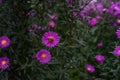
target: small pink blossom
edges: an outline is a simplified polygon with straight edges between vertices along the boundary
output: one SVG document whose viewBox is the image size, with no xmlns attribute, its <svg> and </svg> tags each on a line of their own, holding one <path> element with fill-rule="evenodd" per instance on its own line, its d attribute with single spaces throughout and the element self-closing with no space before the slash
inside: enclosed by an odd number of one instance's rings
<svg viewBox="0 0 120 80">
<path fill-rule="evenodd" d="M 55 27 L 55 25 L 56 25 L 54 21 L 49 21 L 48 24 L 50 27 Z"/>
</svg>

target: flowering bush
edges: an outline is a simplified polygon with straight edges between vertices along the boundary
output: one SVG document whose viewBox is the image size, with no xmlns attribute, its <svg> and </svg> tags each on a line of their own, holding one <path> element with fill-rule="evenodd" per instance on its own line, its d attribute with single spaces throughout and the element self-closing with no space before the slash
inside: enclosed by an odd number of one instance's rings
<svg viewBox="0 0 120 80">
<path fill-rule="evenodd" d="M 58 80 L 120 80 L 120 63 L 119 65 L 120 57 L 120 27 L 119 29 L 120 23 L 120 2 L 116 0 L 117 1 L 107 0 L 46 0 L 48 1 L 42 0 L 0 0 L 0 12 L 1 10 L 0 17 L 1 21 L 0 22 L 0 80 Z"/>
</svg>

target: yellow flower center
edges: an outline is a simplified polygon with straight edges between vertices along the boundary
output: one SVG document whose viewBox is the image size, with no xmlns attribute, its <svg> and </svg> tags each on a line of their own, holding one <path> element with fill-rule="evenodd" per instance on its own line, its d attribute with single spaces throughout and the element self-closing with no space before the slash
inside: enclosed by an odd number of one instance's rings
<svg viewBox="0 0 120 80">
<path fill-rule="evenodd" d="M 8 42 L 6 40 L 2 40 L 1 43 L 3 45 L 4 45 Z"/>
<path fill-rule="evenodd" d="M 44 53 L 40 56 L 44 59 L 47 57 L 45 53 Z"/>
<path fill-rule="evenodd" d="M 120 19 L 118 19 L 117 22 L 118 23 L 120 24 Z"/>
<path fill-rule="evenodd" d="M 88 71 L 92 70 L 90 69 L 92 68 L 87 68 Z"/>
<path fill-rule="evenodd" d="M 120 54 L 120 50 L 119 49 L 118 54 Z"/>
<path fill-rule="evenodd" d="M 2 61 L 1 63 L 3 66 L 6 65 L 6 61 Z"/>
<path fill-rule="evenodd" d="M 53 37 L 51 36 L 49 36 L 48 39 L 49 42 L 53 42 Z"/>
</svg>

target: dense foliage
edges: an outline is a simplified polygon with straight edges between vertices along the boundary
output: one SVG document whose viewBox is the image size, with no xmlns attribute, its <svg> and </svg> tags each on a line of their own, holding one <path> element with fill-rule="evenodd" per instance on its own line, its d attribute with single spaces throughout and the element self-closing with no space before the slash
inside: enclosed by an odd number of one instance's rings
<svg viewBox="0 0 120 80">
<path fill-rule="evenodd" d="M 120 36 L 120 31 L 119 27 L 120 23 L 120 2 L 109 0 L 111 1 L 105 0 L 93 0 L 95 1 L 89 0 L 0 0 L 0 58 L 0 80 L 119 80 L 120 78 L 120 63 L 119 65 L 120 59 L 120 40 L 119 42 Z M 8 45 L 3 46 L 8 42 L 5 41 L 9 41 Z M 2 59 L 5 57 L 8 59 Z M 4 60 L 7 62 L 2 61 Z M 8 67 L 3 67 L 6 66 Z"/>
</svg>

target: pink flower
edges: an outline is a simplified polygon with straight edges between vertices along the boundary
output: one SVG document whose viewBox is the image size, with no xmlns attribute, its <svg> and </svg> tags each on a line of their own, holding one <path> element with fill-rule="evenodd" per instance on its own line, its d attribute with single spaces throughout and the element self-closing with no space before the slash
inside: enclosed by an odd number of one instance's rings
<svg viewBox="0 0 120 80">
<path fill-rule="evenodd" d="M 5 48 L 9 46 L 10 44 L 10 40 L 7 36 L 4 36 L 0 37 L 0 48 Z"/>
<path fill-rule="evenodd" d="M 0 60 L 0 68 L 3 69 L 7 69 L 9 66 L 9 59 L 6 57 L 1 57 Z"/>
<path fill-rule="evenodd" d="M 114 50 L 113 52 L 116 57 L 119 57 L 120 55 L 120 46 L 117 46 Z"/>
<path fill-rule="evenodd" d="M 115 16 L 116 16 L 120 15 L 120 2 L 119 1 L 117 2 L 111 2 L 110 4 L 110 8 L 106 11 L 109 13 L 114 15 Z"/>
<path fill-rule="evenodd" d="M 118 30 L 117 28 L 116 35 L 119 40 L 120 38 L 120 27 Z"/>
<path fill-rule="evenodd" d="M 95 70 L 94 66 L 90 64 L 86 64 L 85 67 L 86 71 L 87 71 L 91 73 L 93 73 Z"/>
<path fill-rule="evenodd" d="M 51 59 L 51 55 L 49 51 L 44 49 L 43 49 L 39 51 L 38 51 L 34 58 L 36 59 L 42 64 L 48 63 Z"/>
<path fill-rule="evenodd" d="M 58 33 L 50 31 L 47 32 L 46 31 L 42 37 L 42 43 L 47 46 L 50 47 L 54 47 L 59 43 L 60 39 L 60 36 L 59 38 Z"/>
<path fill-rule="evenodd" d="M 95 60 L 100 63 L 102 63 L 105 59 L 106 58 L 102 55 L 99 54 L 95 56 Z"/>
<path fill-rule="evenodd" d="M 89 20 L 88 24 L 90 24 L 88 25 L 92 27 L 95 26 L 97 24 L 97 20 L 98 19 L 94 18 L 90 20 Z"/>
<path fill-rule="evenodd" d="M 56 25 L 54 21 L 49 21 L 48 24 L 50 27 L 55 27 L 55 25 Z"/>
</svg>

